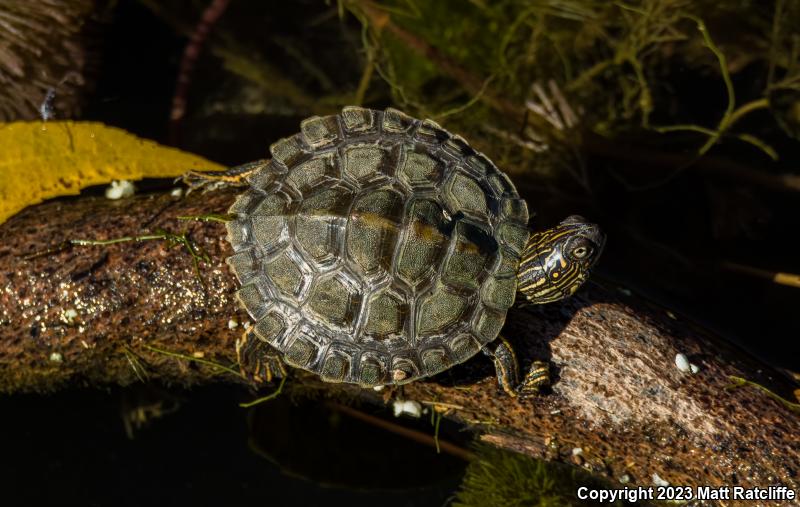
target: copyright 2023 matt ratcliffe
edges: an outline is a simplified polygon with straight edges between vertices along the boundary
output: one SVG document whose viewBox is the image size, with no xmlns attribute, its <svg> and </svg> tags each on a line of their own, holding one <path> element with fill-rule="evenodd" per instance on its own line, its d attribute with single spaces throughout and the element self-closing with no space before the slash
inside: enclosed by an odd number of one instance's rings
<svg viewBox="0 0 800 507">
<path fill-rule="evenodd" d="M 597 488 L 581 487 L 577 488 L 577 499 L 582 500 L 593 500 L 602 503 L 612 503 L 617 501 L 636 502 L 645 500 L 678 501 L 689 502 L 693 500 L 729 500 L 756 501 L 792 501 L 798 498 L 796 490 L 783 486 L 754 487 L 750 488 L 735 486 L 708 487 L 704 486 L 693 487 L 688 486 L 646 486 L 642 487 L 630 487 L 602 489 Z"/>
</svg>

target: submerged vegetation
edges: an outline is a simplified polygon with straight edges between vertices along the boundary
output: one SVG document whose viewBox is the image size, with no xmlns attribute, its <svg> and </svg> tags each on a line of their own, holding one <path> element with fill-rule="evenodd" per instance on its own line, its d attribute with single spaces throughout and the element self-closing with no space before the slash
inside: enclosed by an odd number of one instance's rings
<svg viewBox="0 0 800 507">
<path fill-rule="evenodd" d="M 593 190 L 581 165 L 583 156 L 610 157 L 620 162 L 615 174 L 626 189 L 661 184 L 690 165 L 772 187 L 800 189 L 798 178 L 772 178 L 754 175 L 751 168 L 701 159 L 720 144 L 730 142 L 733 152 L 766 162 L 785 159 L 788 139 L 797 138 L 800 121 L 800 35 L 791 20 L 800 18 L 800 2 L 793 0 L 766 2 L 662 0 L 617 1 L 579 0 L 421 1 L 417 0 L 339 0 L 325 12 L 315 2 L 302 2 L 279 13 L 254 6 L 230 6 L 207 41 L 208 53 L 221 60 L 224 72 L 239 79 L 239 86 L 223 82 L 194 113 L 207 117 L 211 110 L 257 113 L 278 112 L 303 117 L 313 114 L 329 114 L 348 104 L 395 105 L 419 117 L 431 117 L 465 136 L 512 174 L 532 170 L 545 177 L 575 179 L 586 192 Z M 190 35 L 196 14 L 179 2 L 139 1 L 183 35 Z M 575 112 L 576 122 L 561 122 L 537 89 L 552 84 L 559 88 Z M 616 147 L 616 139 L 641 148 L 634 155 Z M 643 175 L 642 159 L 653 163 Z M 337 47 L 326 43 L 333 37 L 340 39 Z M 760 113 L 759 124 L 747 120 Z M 255 19 L 264 19 L 265 26 L 256 26 Z"/>
<path fill-rule="evenodd" d="M 456 507 L 472 507 L 492 505 L 538 507 L 564 507 L 582 505 L 596 505 L 590 501 L 577 499 L 576 491 L 582 486 L 593 488 L 607 487 L 579 469 L 545 462 L 485 445 L 479 445 L 476 450 L 476 456 L 469 464 L 460 489 L 457 493 L 452 505 Z M 620 506 L 624 504 L 620 501 L 604 505 Z M 639 505 L 627 503 L 624 505 Z"/>
<path fill-rule="evenodd" d="M 523 115 L 535 115 L 529 106 L 534 82 L 556 81 L 580 111 L 582 129 L 604 137 L 620 136 L 631 132 L 659 134 L 651 142 L 691 149 L 700 157 L 727 136 L 752 145 L 773 159 L 781 156 L 762 134 L 734 125 L 750 113 L 769 107 L 785 133 L 796 137 L 800 104 L 800 34 L 789 20 L 800 19 L 800 2 L 779 0 L 773 5 L 757 2 L 691 2 L 684 0 L 648 0 L 633 2 L 587 0 L 471 2 L 421 2 L 413 0 L 374 3 L 366 1 L 342 0 L 342 5 L 357 15 L 365 25 L 364 40 L 368 74 L 373 70 L 389 83 L 393 102 L 427 117 L 454 116 L 459 131 L 481 135 L 489 118 L 506 130 L 505 139 L 517 139 L 517 148 L 526 146 L 528 131 L 519 123 Z M 541 120 L 532 134 L 559 138 Z M 555 166 L 537 163 L 538 168 Z"/>
</svg>

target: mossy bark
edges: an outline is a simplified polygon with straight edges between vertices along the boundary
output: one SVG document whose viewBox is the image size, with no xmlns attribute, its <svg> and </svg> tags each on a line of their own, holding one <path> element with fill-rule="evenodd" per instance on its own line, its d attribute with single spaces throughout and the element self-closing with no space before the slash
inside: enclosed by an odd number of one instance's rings
<svg viewBox="0 0 800 507">
<path fill-rule="evenodd" d="M 678 486 L 765 486 L 779 484 L 800 489 L 800 417 L 787 406 L 752 385 L 727 390 L 733 376 L 749 379 L 782 394 L 789 391 L 780 374 L 679 318 L 617 290 L 592 284 L 564 303 L 512 310 L 503 333 L 516 344 L 526 365 L 534 358 L 547 358 L 553 366 L 553 392 L 523 402 L 499 393 L 489 361 L 481 356 L 432 380 L 413 383 L 390 394 L 425 402 L 474 430 L 485 442 L 536 457 L 575 464 L 614 481 L 627 477 L 630 485 L 652 486 L 655 475 Z M 178 216 L 225 212 L 236 191 L 222 191 L 179 198 L 164 194 L 143 195 L 118 202 L 86 197 L 43 204 L 26 209 L 0 227 L 0 392 L 50 391 L 76 385 L 129 384 L 142 381 L 186 385 L 246 381 L 236 373 L 234 345 L 248 319 L 235 302 L 236 283 L 223 261 L 230 252 L 223 224 L 179 221 Z M 107 239 L 163 229 L 178 233 L 187 227 L 192 238 L 212 259 L 195 269 L 192 257 L 181 247 L 161 241 L 132 242 L 100 247 L 77 247 L 27 260 L 23 256 L 73 238 Z M 348 399 L 354 395 L 380 403 L 385 394 L 352 386 L 328 384 L 292 369 L 287 387 Z M 684 353 L 700 370 L 695 374 L 680 372 L 675 365 L 675 354 Z M 174 354 L 232 367 L 228 369 L 182 358 Z"/>
</svg>

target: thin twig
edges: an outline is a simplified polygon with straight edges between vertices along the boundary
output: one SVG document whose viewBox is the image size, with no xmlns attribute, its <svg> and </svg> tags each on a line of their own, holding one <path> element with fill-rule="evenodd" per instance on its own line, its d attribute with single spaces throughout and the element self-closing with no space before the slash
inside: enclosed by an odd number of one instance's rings
<svg viewBox="0 0 800 507">
<path fill-rule="evenodd" d="M 195 28 L 188 43 L 185 48 L 180 64 L 176 88 L 170 113 L 170 142 L 175 146 L 178 142 L 180 124 L 186 112 L 187 98 L 192 73 L 204 43 L 212 27 L 226 10 L 230 0 L 212 0 L 210 5 L 204 11 L 200 21 Z"/>
<path fill-rule="evenodd" d="M 437 443 L 432 436 L 423 432 L 411 429 L 375 416 L 370 415 L 348 406 L 338 403 L 328 402 L 328 406 L 342 413 L 370 424 L 374 426 L 379 427 L 401 436 L 425 445 L 436 448 Z M 438 445 L 441 451 L 469 462 L 473 458 L 473 454 L 467 450 L 448 441 L 439 440 Z"/>
<path fill-rule="evenodd" d="M 774 283 L 782 285 L 800 288 L 800 275 L 792 273 L 770 271 L 727 261 L 722 261 L 721 267 L 730 271 L 769 280 Z"/>
</svg>

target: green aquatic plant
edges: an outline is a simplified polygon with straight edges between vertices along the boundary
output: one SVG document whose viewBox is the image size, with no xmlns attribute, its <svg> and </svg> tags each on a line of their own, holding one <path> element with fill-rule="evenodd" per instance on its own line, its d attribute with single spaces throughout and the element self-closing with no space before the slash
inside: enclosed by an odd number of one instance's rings
<svg viewBox="0 0 800 507">
<path fill-rule="evenodd" d="M 579 500 L 576 493 L 579 487 L 584 486 L 591 488 L 603 487 L 598 480 L 576 468 L 550 463 L 482 444 L 475 449 L 475 457 L 469 465 L 452 505 L 456 507 L 472 507 L 492 505 L 537 507 L 594 505 L 586 500 Z M 608 505 L 624 505 L 619 501 Z M 638 505 L 627 503 L 625 505 Z"/>
<path fill-rule="evenodd" d="M 228 373 L 236 377 L 243 378 L 243 375 L 233 367 L 225 365 L 199 357 L 192 356 L 172 351 L 161 349 L 142 342 L 141 346 L 155 353 L 205 365 L 212 367 L 223 372 Z"/>
<path fill-rule="evenodd" d="M 788 400 L 775 393 L 766 387 L 756 382 L 751 381 L 741 377 L 730 375 L 729 378 L 733 383 L 725 387 L 728 390 L 748 386 L 754 387 L 765 393 L 766 395 L 780 403 L 793 412 L 800 414 L 800 403 L 795 403 Z"/>
<path fill-rule="evenodd" d="M 249 408 L 258 405 L 276 398 L 282 394 L 287 378 L 285 374 L 281 379 L 277 388 L 272 392 L 262 397 L 253 400 L 249 402 L 240 403 L 239 406 L 242 408 Z"/>
<path fill-rule="evenodd" d="M 365 26 L 363 42 L 372 69 L 388 83 L 394 102 L 410 112 L 437 119 L 448 115 L 448 126 L 463 133 L 468 139 L 488 137 L 498 142 L 492 143 L 492 154 L 506 168 L 533 168 L 554 176 L 565 164 L 537 164 L 528 131 L 552 144 L 576 142 L 526 107 L 535 85 L 554 79 L 580 113 L 580 128 L 609 139 L 638 131 L 638 136 L 647 135 L 649 143 L 695 153 L 697 159 L 728 138 L 750 144 L 775 161 L 781 154 L 764 135 L 773 135 L 768 121 L 763 129 L 739 120 L 770 107 L 775 121 L 790 135 L 795 130 L 797 101 L 770 101 L 774 90 L 800 90 L 800 32 L 787 21 L 800 15 L 800 1 L 782 0 L 769 8 L 755 2 L 664 0 L 601 1 L 597 0 L 526 0 L 421 2 L 417 0 L 341 0 L 339 5 L 353 13 Z M 717 118 L 716 125 L 710 126 L 707 118 Z M 364 97 L 362 79 L 359 96 Z M 532 131 L 524 128 L 533 121 Z"/>
</svg>

